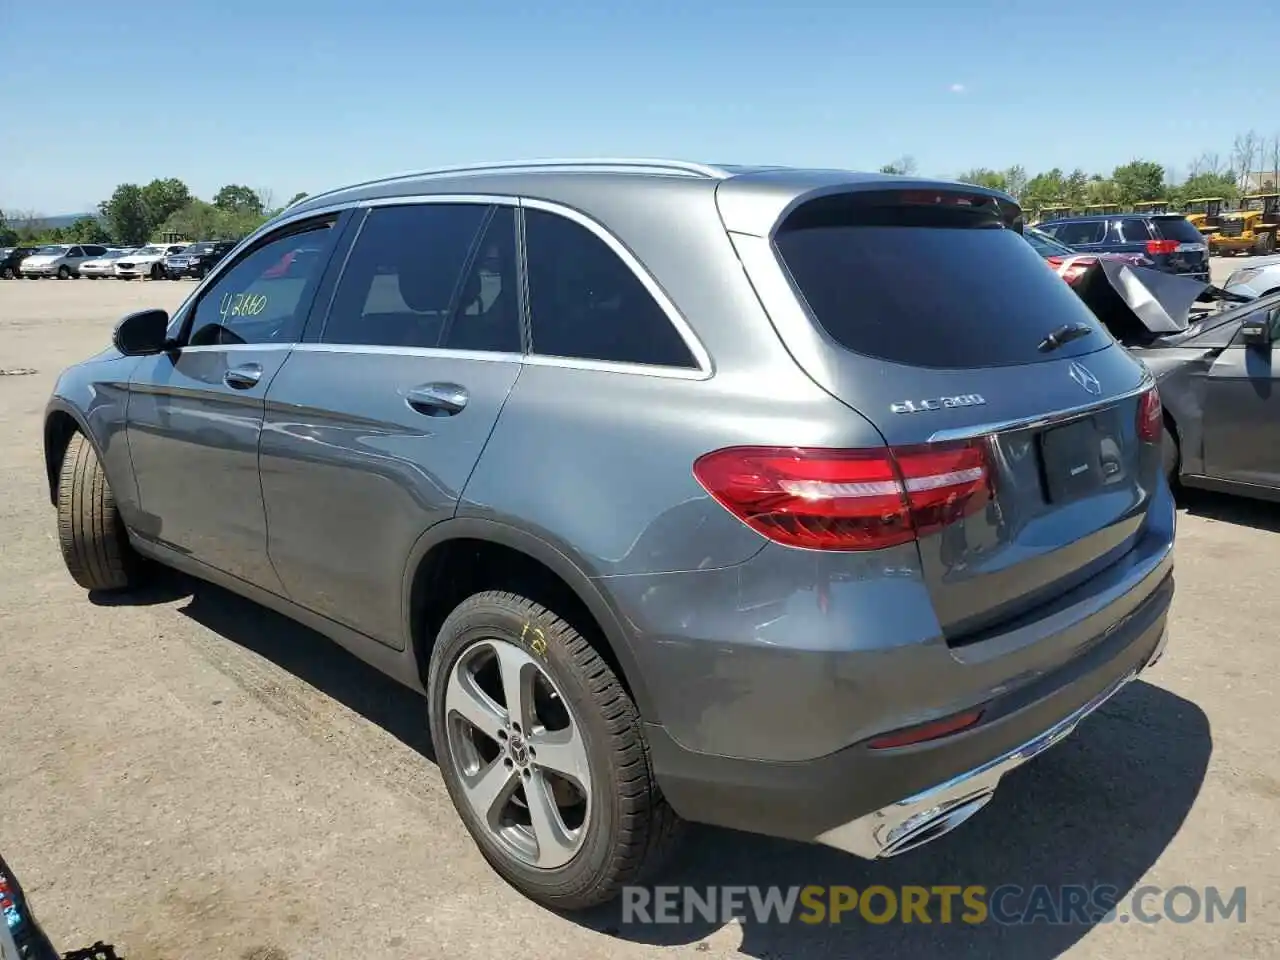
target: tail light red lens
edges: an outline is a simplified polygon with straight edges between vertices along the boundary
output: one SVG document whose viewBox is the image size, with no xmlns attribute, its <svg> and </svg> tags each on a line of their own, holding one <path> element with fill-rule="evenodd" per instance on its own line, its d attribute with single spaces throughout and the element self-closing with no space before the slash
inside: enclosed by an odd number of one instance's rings
<svg viewBox="0 0 1280 960">
<path fill-rule="evenodd" d="M 913 745 L 938 739 L 955 734 L 975 726 L 983 717 L 983 710 L 975 709 L 956 714 L 939 720 L 902 729 L 871 739 L 867 745 L 872 749 L 889 749 Z"/>
<path fill-rule="evenodd" d="M 783 447 L 732 447 L 704 455 L 694 464 L 694 476 L 709 494 L 744 523 L 772 541 L 785 545 L 808 549 L 854 551 L 879 549 L 913 541 L 983 509 L 992 496 L 992 480 L 985 445 L 975 442 L 850 450 Z"/>
<path fill-rule="evenodd" d="M 1163 429 L 1163 415 L 1162 406 L 1157 387 L 1153 386 L 1140 396 L 1137 418 L 1137 433 L 1140 440 L 1146 443 L 1156 443 L 1161 441 Z"/>
<path fill-rule="evenodd" d="M 1177 240 L 1149 240 L 1146 245 L 1148 254 L 1171 254 L 1176 252 L 1179 244 Z"/>
</svg>

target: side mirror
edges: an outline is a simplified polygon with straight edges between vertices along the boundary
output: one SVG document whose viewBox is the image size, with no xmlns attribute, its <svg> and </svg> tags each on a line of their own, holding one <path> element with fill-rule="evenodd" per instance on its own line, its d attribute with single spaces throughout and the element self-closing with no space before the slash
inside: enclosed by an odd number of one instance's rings
<svg viewBox="0 0 1280 960">
<path fill-rule="evenodd" d="M 1271 315 L 1248 320 L 1242 323 L 1239 332 L 1240 341 L 1244 346 L 1264 351 L 1270 351 L 1273 341 Z"/>
<path fill-rule="evenodd" d="M 119 322 L 113 333 L 113 345 L 125 356 L 141 356 L 161 353 L 170 348 L 171 344 L 167 336 L 168 327 L 170 319 L 166 311 L 158 309 L 151 309 L 132 313 Z"/>
</svg>

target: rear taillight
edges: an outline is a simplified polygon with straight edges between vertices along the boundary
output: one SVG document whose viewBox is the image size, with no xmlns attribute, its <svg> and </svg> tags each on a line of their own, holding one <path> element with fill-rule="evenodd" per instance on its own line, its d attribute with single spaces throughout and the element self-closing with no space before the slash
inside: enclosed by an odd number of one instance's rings
<svg viewBox="0 0 1280 960">
<path fill-rule="evenodd" d="M 1177 240 L 1149 240 L 1146 245 L 1147 253 L 1153 255 L 1166 254 L 1171 254 L 1177 251 L 1179 244 Z"/>
<path fill-rule="evenodd" d="M 1141 441 L 1147 443 L 1156 443 L 1161 441 L 1163 429 L 1163 419 L 1162 406 L 1157 387 L 1153 386 L 1141 395 L 1137 417 L 1137 433 Z"/>
<path fill-rule="evenodd" d="M 872 550 L 902 544 L 938 530 L 985 507 L 992 495 L 992 479 L 984 445 L 979 442 L 854 450 L 781 447 L 732 447 L 706 454 L 696 461 L 693 472 L 698 481 L 718 502 L 755 531 L 782 545 L 819 550 Z"/>
</svg>

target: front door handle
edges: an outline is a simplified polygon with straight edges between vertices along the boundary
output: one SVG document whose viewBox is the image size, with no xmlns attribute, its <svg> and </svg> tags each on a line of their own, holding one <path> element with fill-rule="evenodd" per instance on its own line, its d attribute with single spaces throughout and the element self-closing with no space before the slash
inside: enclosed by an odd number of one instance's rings
<svg viewBox="0 0 1280 960">
<path fill-rule="evenodd" d="M 253 387 L 260 381 L 263 371 L 261 365 L 257 363 L 247 363 L 228 369 L 225 373 L 223 379 L 228 386 L 237 389 L 247 389 Z"/>
<path fill-rule="evenodd" d="M 456 414 L 463 410 L 469 399 L 468 391 L 460 385 L 453 383 L 431 383 L 408 390 L 406 401 L 412 409 L 429 416 L 447 416 Z"/>
</svg>

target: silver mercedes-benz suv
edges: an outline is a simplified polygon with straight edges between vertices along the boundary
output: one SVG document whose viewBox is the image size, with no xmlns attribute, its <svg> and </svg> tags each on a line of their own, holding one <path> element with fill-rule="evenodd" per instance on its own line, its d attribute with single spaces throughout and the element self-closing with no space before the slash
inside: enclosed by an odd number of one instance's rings
<svg viewBox="0 0 1280 960">
<path fill-rule="evenodd" d="M 441 170 L 368 182 L 308 198 L 280 215 L 223 259 L 173 315 L 153 309 L 123 319 L 108 350 L 62 374 L 49 405 L 44 434 L 49 487 L 66 565 L 88 590 L 128 589 L 140 581 L 145 557 L 221 584 L 305 623 L 423 695 L 441 772 L 463 822 L 495 869 L 530 896 L 563 909 L 601 903 L 657 866 L 686 820 L 823 843 L 869 858 L 896 855 L 945 834 L 982 808 L 1005 773 L 1059 739 L 1162 652 L 1173 583 L 1174 506 L 1161 469 L 1162 410 L 1152 381 L 1021 237 L 1022 213 L 1009 196 L 968 185 L 851 172 L 623 160 L 536 162 Z"/>
</svg>

